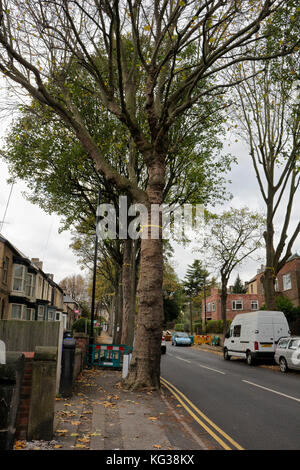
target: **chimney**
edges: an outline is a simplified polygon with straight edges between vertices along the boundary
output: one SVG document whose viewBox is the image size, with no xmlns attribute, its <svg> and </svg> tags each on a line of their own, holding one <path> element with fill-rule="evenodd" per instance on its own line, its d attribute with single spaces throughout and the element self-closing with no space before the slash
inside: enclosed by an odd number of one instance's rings
<svg viewBox="0 0 300 470">
<path fill-rule="evenodd" d="M 47 276 L 52 280 L 54 279 L 54 274 L 48 273 L 47 272 Z"/>
<path fill-rule="evenodd" d="M 32 263 L 33 263 L 40 269 L 42 270 L 43 266 L 43 262 L 38 259 L 40 258 L 33 258 L 31 259 Z"/>
</svg>

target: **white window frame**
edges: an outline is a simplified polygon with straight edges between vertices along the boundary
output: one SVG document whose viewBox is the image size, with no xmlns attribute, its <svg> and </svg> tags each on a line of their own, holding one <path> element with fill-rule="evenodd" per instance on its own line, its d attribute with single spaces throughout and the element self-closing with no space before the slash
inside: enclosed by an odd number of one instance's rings
<svg viewBox="0 0 300 470">
<path fill-rule="evenodd" d="M 14 265 L 13 276 L 12 287 L 12 291 L 17 292 L 24 292 L 25 278 L 25 274 L 26 270 L 25 266 L 24 266 L 20 264 L 16 264 Z M 15 289 L 15 281 L 21 281 L 21 289 Z M 22 275 L 20 276 L 16 276 L 15 271 L 16 273 L 17 268 L 21 268 L 22 270 Z"/>
<path fill-rule="evenodd" d="M 34 297 L 35 289 L 35 275 L 32 273 L 27 273 L 26 276 L 26 283 L 25 292 L 26 296 L 31 297 L 31 298 Z M 31 279 L 29 283 L 28 281 L 29 277 Z"/>
<path fill-rule="evenodd" d="M 210 301 L 207 305 L 207 312 L 211 312 L 211 304 Z"/>
<path fill-rule="evenodd" d="M 13 320 L 22 320 L 23 310 L 23 304 L 20 304 L 14 303 L 12 304 L 11 305 L 11 311 L 10 318 Z M 16 318 L 13 314 L 14 307 L 20 307 L 20 315 L 17 317 Z"/>
<path fill-rule="evenodd" d="M 233 300 L 232 303 L 232 310 L 243 310 L 243 301 L 241 300 Z M 237 308 L 237 305 L 235 304 L 239 303 L 241 304 L 241 308 Z"/>
<path fill-rule="evenodd" d="M 287 273 L 282 276 L 283 286 L 283 291 L 289 290 L 292 289 L 292 284 L 291 273 Z"/>
<path fill-rule="evenodd" d="M 258 310 L 259 306 L 258 305 L 258 300 L 251 300 L 251 310 Z M 254 309 L 253 305 L 255 302 L 256 307 Z"/>
<path fill-rule="evenodd" d="M 213 302 L 211 303 L 212 307 L 212 312 L 215 312 L 215 302 Z"/>
<path fill-rule="evenodd" d="M 34 309 L 32 308 L 25 307 L 23 310 L 23 317 L 22 315 L 23 320 L 30 321 L 32 321 L 34 318 Z M 27 312 L 30 311 L 29 316 L 29 318 L 27 318 Z"/>
<path fill-rule="evenodd" d="M 38 321 L 44 321 L 45 313 L 45 306 L 43 305 L 39 305 L 38 308 Z M 42 317 L 41 318 L 40 312 L 41 308 L 43 313 Z"/>
</svg>

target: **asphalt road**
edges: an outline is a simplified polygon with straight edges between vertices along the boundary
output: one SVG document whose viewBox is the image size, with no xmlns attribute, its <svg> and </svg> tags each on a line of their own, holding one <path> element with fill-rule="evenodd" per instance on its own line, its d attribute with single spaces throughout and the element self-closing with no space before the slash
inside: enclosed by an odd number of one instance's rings
<svg viewBox="0 0 300 470">
<path fill-rule="evenodd" d="M 246 450 L 300 450 L 300 372 L 292 372 L 285 374 L 261 367 L 249 366 L 242 360 L 224 361 L 223 356 L 187 347 L 176 347 L 167 342 L 167 353 L 162 355 L 161 366 L 161 376 L 176 387 L 180 391 L 202 412 L 220 428 Z M 194 428 L 201 425 L 195 423 Z"/>
</svg>

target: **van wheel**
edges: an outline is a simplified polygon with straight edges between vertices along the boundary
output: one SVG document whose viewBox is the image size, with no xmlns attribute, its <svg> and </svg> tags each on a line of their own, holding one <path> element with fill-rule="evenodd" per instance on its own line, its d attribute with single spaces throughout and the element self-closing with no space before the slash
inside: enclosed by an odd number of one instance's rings
<svg viewBox="0 0 300 470">
<path fill-rule="evenodd" d="M 246 356 L 246 361 L 248 365 L 254 365 L 254 361 L 255 362 L 253 357 L 250 351 L 247 351 Z"/>
<path fill-rule="evenodd" d="M 281 357 L 279 361 L 280 370 L 281 372 L 286 373 L 288 369 L 287 363 L 284 357 Z"/>
<path fill-rule="evenodd" d="M 229 354 L 227 349 L 225 349 L 224 352 L 224 359 L 226 360 L 230 360 L 231 356 Z"/>
</svg>

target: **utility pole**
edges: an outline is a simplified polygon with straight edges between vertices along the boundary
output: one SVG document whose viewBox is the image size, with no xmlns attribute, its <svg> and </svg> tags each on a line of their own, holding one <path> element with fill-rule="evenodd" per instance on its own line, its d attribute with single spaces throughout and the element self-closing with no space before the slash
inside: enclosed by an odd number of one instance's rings
<svg viewBox="0 0 300 470">
<path fill-rule="evenodd" d="M 99 188 L 98 195 L 96 214 L 96 221 L 95 238 L 94 255 L 93 278 L 92 290 L 91 309 L 91 325 L 89 342 L 90 348 L 89 354 L 90 356 L 90 364 L 92 361 L 92 354 L 94 342 L 94 322 L 95 300 L 95 295 L 96 281 L 97 261 L 98 247 L 98 243 L 97 226 L 99 219 L 98 213 L 98 209 L 100 205 L 101 193 L 100 189 Z"/>
</svg>

